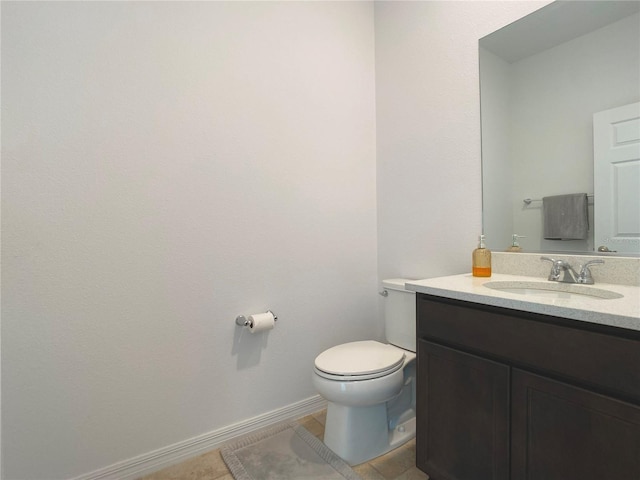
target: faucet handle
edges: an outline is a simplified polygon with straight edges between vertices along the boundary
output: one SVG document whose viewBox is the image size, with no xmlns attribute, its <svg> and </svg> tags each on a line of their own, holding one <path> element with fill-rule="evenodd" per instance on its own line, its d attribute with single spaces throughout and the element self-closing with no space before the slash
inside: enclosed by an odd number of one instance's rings
<svg viewBox="0 0 640 480">
<path fill-rule="evenodd" d="M 548 280 L 553 281 L 558 281 L 560 277 L 560 268 L 559 262 L 562 262 L 549 257 L 543 256 L 540 259 L 544 261 L 548 261 L 552 263 L 552 265 Z"/>
<path fill-rule="evenodd" d="M 577 279 L 578 283 L 585 284 L 595 284 L 589 267 L 596 264 L 605 264 L 604 260 L 598 259 L 592 260 L 587 262 L 581 266 L 581 269 Z"/>
</svg>

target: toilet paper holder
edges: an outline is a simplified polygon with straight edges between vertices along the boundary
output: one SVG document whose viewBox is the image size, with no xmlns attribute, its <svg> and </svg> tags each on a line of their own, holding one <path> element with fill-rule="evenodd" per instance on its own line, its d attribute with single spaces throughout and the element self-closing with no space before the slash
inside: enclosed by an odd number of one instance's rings
<svg viewBox="0 0 640 480">
<path fill-rule="evenodd" d="M 253 326 L 251 320 L 246 318 L 244 315 L 240 315 L 236 317 L 235 321 L 236 325 L 243 327 L 249 327 L 251 328 Z M 266 314 L 267 313 L 271 313 L 269 314 L 273 315 L 274 321 L 277 321 L 278 319 L 277 315 L 273 312 L 271 310 L 267 310 Z"/>
</svg>

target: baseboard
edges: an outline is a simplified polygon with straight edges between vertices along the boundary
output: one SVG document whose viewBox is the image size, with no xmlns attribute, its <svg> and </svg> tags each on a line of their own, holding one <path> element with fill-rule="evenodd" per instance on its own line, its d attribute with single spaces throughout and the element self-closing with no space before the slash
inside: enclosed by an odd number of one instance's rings
<svg viewBox="0 0 640 480">
<path fill-rule="evenodd" d="M 206 452 L 218 448 L 230 440 L 279 423 L 296 419 L 326 408 L 327 401 L 317 395 L 301 401 L 247 420 L 153 451 L 74 478 L 73 480 L 133 480 Z"/>
</svg>

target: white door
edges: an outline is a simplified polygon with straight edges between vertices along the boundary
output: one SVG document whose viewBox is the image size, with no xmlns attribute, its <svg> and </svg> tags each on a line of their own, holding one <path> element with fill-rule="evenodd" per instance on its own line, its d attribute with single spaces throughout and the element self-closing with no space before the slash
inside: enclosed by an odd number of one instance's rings
<svg viewBox="0 0 640 480">
<path fill-rule="evenodd" d="M 593 114 L 594 142 L 594 232 L 595 247 L 604 246 L 610 250 L 625 253 L 640 253 L 640 102 Z"/>
</svg>

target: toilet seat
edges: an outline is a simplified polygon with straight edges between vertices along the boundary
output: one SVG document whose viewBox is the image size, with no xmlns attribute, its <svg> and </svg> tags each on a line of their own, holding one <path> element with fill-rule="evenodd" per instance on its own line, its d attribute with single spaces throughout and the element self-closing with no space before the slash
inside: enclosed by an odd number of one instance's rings
<svg viewBox="0 0 640 480">
<path fill-rule="evenodd" d="M 402 368 L 405 358 L 405 351 L 395 346 L 374 341 L 358 341 L 335 346 L 321 353 L 315 360 L 315 372 L 320 376 L 328 379 L 340 381 L 365 380 L 386 376 Z"/>
</svg>

